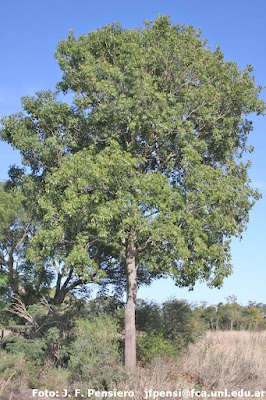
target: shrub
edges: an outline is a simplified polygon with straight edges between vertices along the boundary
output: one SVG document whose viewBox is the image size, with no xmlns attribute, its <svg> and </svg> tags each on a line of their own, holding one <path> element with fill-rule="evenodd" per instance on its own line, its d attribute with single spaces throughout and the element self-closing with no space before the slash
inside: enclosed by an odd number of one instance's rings
<svg viewBox="0 0 266 400">
<path fill-rule="evenodd" d="M 50 327 L 45 334 L 46 352 L 46 359 L 51 361 L 57 366 L 63 366 L 69 358 L 68 349 L 67 345 L 65 345 L 66 340 L 65 342 L 60 336 L 60 330 L 56 327 Z"/>
<path fill-rule="evenodd" d="M 136 305 L 136 324 L 137 330 L 149 333 L 153 332 L 162 332 L 163 321 L 162 320 L 162 314 L 161 309 L 159 305 L 153 302 L 147 302 L 143 300 L 139 299 Z"/>
<path fill-rule="evenodd" d="M 137 339 L 137 358 L 142 361 L 146 363 L 150 363 L 155 357 L 159 355 L 161 356 L 170 355 L 174 354 L 175 350 L 174 347 L 170 341 L 164 338 L 162 334 L 149 333 L 145 336 L 139 337 Z"/>
<path fill-rule="evenodd" d="M 100 295 L 94 299 L 89 300 L 87 304 L 89 317 L 96 317 L 94 318 L 100 317 L 104 318 L 107 317 L 111 318 L 117 325 L 119 331 L 124 328 L 124 321 L 125 305 L 123 301 L 119 297 L 117 298 L 114 296 Z"/>
<path fill-rule="evenodd" d="M 189 343 L 194 342 L 206 332 L 206 326 L 199 318 L 197 319 L 190 306 L 186 301 L 174 299 L 166 302 L 161 306 L 155 303 L 148 303 L 142 300 L 138 300 L 136 312 L 136 322 L 137 330 L 151 334 L 160 335 L 172 343 L 176 350 L 180 350 L 186 347 Z"/>
<path fill-rule="evenodd" d="M 12 342 L 6 344 L 6 351 L 15 354 L 23 354 L 23 355 L 26 360 L 33 361 L 37 364 L 42 364 L 44 360 L 45 356 L 46 345 L 44 339 L 34 339 L 34 340 L 16 337 L 14 337 Z"/>
<path fill-rule="evenodd" d="M 12 382 L 16 382 L 19 386 L 27 386 L 29 373 L 28 368 L 28 363 L 25 359 L 24 355 L 21 353 L 11 354 L 13 353 L 8 353 L 4 350 L 0 350 L 0 381 L 12 384 Z M 1 394 L 0 397 L 2 399 Z"/>
<path fill-rule="evenodd" d="M 185 301 L 173 300 L 164 303 L 162 307 L 162 313 L 163 325 L 162 331 L 164 337 L 172 341 L 177 349 L 181 349 L 186 347 L 189 343 L 194 342 L 205 333 L 205 326 L 195 319 L 195 318 L 189 304 Z"/>
<path fill-rule="evenodd" d="M 31 388 L 38 388 L 41 390 L 49 389 L 47 390 L 54 390 L 58 388 L 63 388 L 68 389 L 70 388 L 69 377 L 70 373 L 67 369 L 59 367 L 56 368 L 51 364 L 48 363 L 42 367 L 40 371 L 36 374 L 36 370 L 31 373 L 29 384 Z"/>
<path fill-rule="evenodd" d="M 74 375 L 88 381 L 93 387 L 107 389 L 110 383 L 116 381 L 118 378 L 116 367 L 119 363 L 118 338 L 117 328 L 114 322 L 109 318 L 99 318 L 90 319 L 77 321 L 74 331 L 75 335 L 75 339 L 70 347 L 70 354 L 69 366 Z"/>
<path fill-rule="evenodd" d="M 24 358 L 22 354 L 18 355 L 12 354 L 8 354 L 6 351 L 0 350 L 0 357 L 1 361 L 0 366 L 0 378 L 3 379 L 8 376 L 12 374 L 14 371 L 14 366 L 16 362 L 16 360 Z"/>
</svg>

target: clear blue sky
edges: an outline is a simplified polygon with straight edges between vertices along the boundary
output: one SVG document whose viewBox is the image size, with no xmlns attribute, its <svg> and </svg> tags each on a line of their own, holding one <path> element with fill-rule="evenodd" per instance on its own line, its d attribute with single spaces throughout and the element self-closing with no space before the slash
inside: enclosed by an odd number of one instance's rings
<svg viewBox="0 0 266 400">
<path fill-rule="evenodd" d="M 207 37 L 212 48 L 217 44 L 221 46 L 226 58 L 237 62 L 241 68 L 248 64 L 254 65 L 257 83 L 266 84 L 265 64 L 266 58 L 266 26 L 265 22 L 266 0 L 225 0 L 221 1 L 207 0 L 111 0 L 98 1 L 82 0 L 49 0 L 43 1 L 23 0 L 14 0 L 10 2 L 2 2 L 1 7 L 0 39 L 1 45 L 0 82 L 0 116 L 20 111 L 20 98 L 27 94 L 33 95 L 38 90 L 53 89 L 61 74 L 56 62 L 52 55 L 59 40 L 66 38 L 71 27 L 75 34 L 79 35 L 117 20 L 127 29 L 142 25 L 144 20 L 151 20 L 156 18 L 158 14 L 169 14 L 173 23 L 188 24 L 203 30 L 203 37 Z M 253 116 L 254 130 L 250 135 L 250 143 L 255 146 L 255 151 L 251 154 L 252 166 L 250 174 L 254 186 L 260 189 L 263 197 L 255 206 L 250 215 L 250 222 L 241 242 L 235 240 L 232 245 L 233 275 L 225 280 L 222 290 L 209 289 L 204 285 L 197 285 L 193 292 L 178 288 L 169 280 L 154 283 L 151 287 L 140 289 L 139 297 L 161 301 L 173 296 L 187 299 L 191 302 L 207 301 L 212 304 L 224 300 L 225 296 L 235 294 L 240 302 L 245 303 L 249 300 L 266 302 L 266 243 L 265 238 L 266 216 L 266 140 L 265 136 L 266 126 L 266 118 Z M 0 181 L 7 177 L 8 166 L 13 163 L 19 163 L 20 155 L 4 143 L 0 142 Z M 266 100 L 265 90 L 262 97 Z"/>
</svg>

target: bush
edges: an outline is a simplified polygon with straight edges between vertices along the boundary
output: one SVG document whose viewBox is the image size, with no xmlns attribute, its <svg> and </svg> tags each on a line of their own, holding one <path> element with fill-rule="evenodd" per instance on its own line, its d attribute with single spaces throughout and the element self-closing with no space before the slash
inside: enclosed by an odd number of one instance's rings
<svg viewBox="0 0 266 400">
<path fill-rule="evenodd" d="M 120 359 L 118 349 L 118 334 L 116 324 L 109 318 L 99 318 L 90 319 L 77 321 L 74 331 L 75 335 L 75 339 L 70 347 L 70 355 L 69 366 L 74 376 L 77 376 L 86 381 L 93 387 L 99 389 L 101 388 L 106 390 L 110 384 L 118 379 L 117 369 Z"/>
<path fill-rule="evenodd" d="M 13 353 L 8 353 L 4 350 L 0 350 L 0 382 L 10 382 L 8 381 L 15 382 L 21 386 L 27 386 L 29 372 L 28 369 L 28 363 L 25 359 L 24 354 L 20 353 L 12 354 Z"/>
<path fill-rule="evenodd" d="M 173 300 L 164 303 L 162 307 L 163 323 L 162 327 L 163 336 L 168 339 L 172 341 L 177 349 L 181 349 L 187 347 L 188 343 L 193 343 L 205 333 L 205 326 L 195 319 L 195 318 L 189 304 L 185 301 Z"/>
<path fill-rule="evenodd" d="M 4 379 L 4 377 L 6 377 L 10 375 L 14 372 L 14 366 L 17 360 L 19 359 L 23 359 L 23 354 L 18 355 L 13 354 L 9 354 L 6 352 L 2 350 L 0 350 L 0 357 L 1 361 L 0 366 L 0 379 Z"/>
<path fill-rule="evenodd" d="M 153 302 L 147 302 L 143 300 L 139 299 L 136 305 L 136 326 L 137 330 L 148 333 L 157 332 L 162 332 L 163 321 L 162 320 L 162 311 L 159 305 Z"/>
<path fill-rule="evenodd" d="M 174 354 L 175 349 L 171 342 L 164 338 L 162 334 L 149 333 L 145 336 L 139 337 L 137 339 L 137 358 L 142 361 L 146 363 L 150 363 L 157 355 L 163 356 L 170 355 Z"/>
<path fill-rule="evenodd" d="M 119 330 L 124 328 L 124 319 L 125 305 L 123 301 L 113 296 L 100 295 L 97 298 L 89 300 L 87 304 L 89 317 L 103 317 L 101 318 L 107 317 L 111 318 L 117 325 Z"/>
<path fill-rule="evenodd" d="M 51 390 L 55 390 L 56 388 L 60 388 L 70 389 L 69 377 L 70 373 L 67 369 L 59 367 L 55 368 L 51 364 L 47 363 L 48 364 L 43 366 L 36 374 L 36 370 L 31 373 L 29 381 L 29 386 L 33 388 L 39 388 L 39 390 L 44 390 L 46 389 Z"/>
<path fill-rule="evenodd" d="M 5 347 L 7 352 L 14 354 L 21 354 L 24 356 L 25 360 L 32 361 L 39 365 L 43 363 L 45 357 L 46 345 L 44 339 L 34 339 L 34 340 L 16 337 L 12 337 L 12 342 L 7 343 Z M 8 335 L 6 338 L 8 341 Z"/>
<path fill-rule="evenodd" d="M 148 303 L 142 300 L 138 300 L 136 311 L 136 322 L 137 330 L 149 334 L 159 335 L 172 343 L 176 350 L 180 350 L 186 347 L 189 343 L 194 342 L 206 332 L 206 327 L 204 323 L 198 319 L 197 320 L 190 306 L 186 301 L 174 299 L 166 302 L 161 306 L 155 303 Z"/>
</svg>

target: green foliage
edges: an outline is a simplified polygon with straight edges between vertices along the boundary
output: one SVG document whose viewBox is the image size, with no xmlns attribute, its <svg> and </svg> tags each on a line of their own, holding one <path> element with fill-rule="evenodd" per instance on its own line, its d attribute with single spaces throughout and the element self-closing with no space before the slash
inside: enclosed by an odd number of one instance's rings
<svg viewBox="0 0 266 400">
<path fill-rule="evenodd" d="M 0 351 L 1 357 L 0 370 L 1 378 L 3 373 L 11 374 L 15 361 L 18 357 L 18 354 L 14 354 L 10 353 L 9 354 L 1 349 Z"/>
<path fill-rule="evenodd" d="M 251 301 L 247 306 L 243 306 L 238 303 L 235 296 L 231 296 L 233 297 L 233 301 L 229 300 L 226 304 L 220 303 L 216 306 L 202 306 L 196 309 L 194 312 L 198 317 L 205 321 L 210 329 L 223 330 L 256 330 L 265 329 L 266 325 L 265 320 L 265 316 L 259 311 L 262 310 L 263 312 L 263 303 L 257 304 Z"/>
<path fill-rule="evenodd" d="M 0 357 L 1 361 L 0 366 L 0 378 L 2 381 L 6 381 L 11 377 L 14 379 L 18 379 L 22 375 L 27 374 L 27 364 L 24 358 L 24 357 L 23 353 L 13 353 L 7 352 L 1 349 L 0 350 Z"/>
<path fill-rule="evenodd" d="M 162 335 L 165 339 L 170 341 L 174 347 L 176 351 L 185 348 L 189 343 L 194 342 L 204 334 L 206 330 L 204 323 L 198 319 L 187 302 L 182 300 L 181 301 L 173 299 L 166 302 L 161 306 L 155 303 L 147 303 L 142 300 L 137 302 L 136 315 L 136 325 L 138 330 L 153 335 Z"/>
<path fill-rule="evenodd" d="M 46 358 L 52 360 L 55 365 L 58 365 L 63 364 L 64 360 L 69 358 L 69 353 L 67 348 L 65 344 L 63 344 L 67 341 L 63 340 L 62 341 L 62 336 L 60 331 L 58 327 L 50 327 L 45 334 L 44 339 L 45 339 L 46 347 Z"/>
<path fill-rule="evenodd" d="M 46 345 L 44 339 L 35 339 L 33 340 L 24 338 L 12 337 L 11 342 L 9 342 L 10 338 L 9 339 L 7 335 L 6 340 L 7 342 L 5 347 L 7 351 L 13 354 L 17 355 L 22 354 L 25 359 L 30 361 L 34 361 L 37 365 L 39 364 L 43 364 L 45 357 L 45 351 Z"/>
<path fill-rule="evenodd" d="M 49 91 L 37 93 L 35 97 L 26 97 L 21 101 L 24 112 L 3 119 L 2 138 L 21 151 L 24 162 L 32 169 L 32 175 L 22 177 L 24 189 L 35 194 L 35 205 L 41 224 L 28 254 L 34 263 L 63 264 L 59 274 L 69 279 L 69 290 L 88 281 L 97 282 L 104 280 L 117 282 L 117 277 L 123 275 L 122 261 L 132 225 L 139 269 L 139 281 L 149 283 L 154 276 L 172 276 L 178 285 L 192 287 L 198 279 L 206 281 L 211 286 L 220 286 L 225 276 L 231 274 L 230 253 L 231 236 L 240 236 L 247 223 L 249 211 L 258 195 L 250 186 L 248 175 L 249 164 L 240 163 L 239 158 L 248 149 L 246 145 L 248 133 L 252 130 L 252 123 L 244 117 L 253 112 L 262 113 L 265 109 L 264 102 L 258 98 L 262 87 L 256 87 L 250 65 L 242 71 L 232 61 L 225 61 L 220 48 L 212 52 L 198 31 L 189 26 L 172 25 L 168 16 L 159 16 L 156 20 L 145 24 L 143 29 L 124 29 L 118 24 L 109 25 L 76 39 L 72 33 L 58 45 L 55 55 L 64 75 L 57 87 L 64 92 L 74 91 L 73 106 L 56 100 L 56 94 Z M 124 277 L 119 280 L 121 286 L 126 285 Z M 21 179 L 12 177 L 21 184 Z"/>
<path fill-rule="evenodd" d="M 139 299 L 136 305 L 136 329 L 139 331 L 148 333 L 157 332 L 162 332 L 163 321 L 162 318 L 162 311 L 160 305 L 153 302 L 149 302 Z"/>
<path fill-rule="evenodd" d="M 162 333 L 148 333 L 147 335 L 143 336 L 137 338 L 137 358 L 142 361 L 146 363 L 150 363 L 156 356 L 173 356 L 176 350 L 174 346 L 170 340 L 164 338 Z"/>
<path fill-rule="evenodd" d="M 87 283 L 114 284 L 120 294 L 126 288 L 129 257 L 136 267 L 137 277 L 130 287 L 136 288 L 143 283 L 148 284 L 155 278 L 171 276 L 178 286 L 193 287 L 198 280 L 204 281 L 211 287 L 220 287 L 225 277 L 232 273 L 230 243 L 233 236 L 240 237 L 248 222 L 249 212 L 259 195 L 251 186 L 248 171 L 250 164 L 240 161 L 245 151 L 252 151 L 247 145 L 248 134 L 252 129 L 252 123 L 246 117 L 252 113 L 263 114 L 266 105 L 259 98 L 262 87 L 256 85 L 250 65 L 241 71 L 235 62 L 225 61 L 219 46 L 213 52 L 192 26 L 173 25 L 168 17 L 159 15 L 157 19 L 146 23 L 142 29 L 124 29 L 118 24 L 111 24 L 75 39 L 73 32 L 57 46 L 55 56 L 64 75 L 56 87 L 63 92 L 72 91 L 74 95 L 72 105 L 57 100 L 57 93 L 46 91 L 22 99 L 23 112 L 2 119 L 1 138 L 20 151 L 30 173 L 12 167 L 6 193 L 1 189 L 0 210 L 10 237 L 20 250 L 14 256 L 26 256 L 26 263 L 19 263 L 19 268 L 8 272 L 7 263 L 9 256 L 1 255 L 0 279 L 4 282 L 8 273 L 8 289 L 26 298 L 28 304 L 35 302 L 50 285 L 53 275 L 56 279 L 53 303 L 61 304 L 68 293 Z M 187 304 L 178 302 L 163 304 L 158 323 L 163 334 L 182 348 L 199 334 Z M 229 319 L 232 329 L 240 316 L 236 307 L 229 305 L 223 308 L 224 320 Z M 57 334 L 54 329 L 48 334 L 50 348 L 55 350 L 58 343 Z M 7 247 L 1 224 L 0 232 L 2 255 Z M 4 205 L 14 195 L 12 206 L 6 215 L 3 214 Z M 247 321 L 255 314 L 254 310 L 246 314 Z M 72 365 L 79 369 L 72 353 Z M 24 235 L 25 226 L 33 228 Z M 92 374 L 89 366 L 87 373 Z"/>
<path fill-rule="evenodd" d="M 125 310 L 125 305 L 123 301 L 118 297 L 101 295 L 96 298 L 89 300 L 87 303 L 87 311 L 90 318 L 92 317 L 111 318 L 116 324 L 119 331 L 123 329 L 124 324 Z"/>
<path fill-rule="evenodd" d="M 17 185 L 10 181 L 0 186 L 0 281 L 1 285 L 0 294 L 2 300 L 4 301 L 11 295 L 18 295 L 23 297 L 25 303 L 30 304 L 35 302 L 48 293 L 48 288 L 52 278 L 50 271 L 43 266 L 35 266 L 27 259 L 26 255 L 30 240 L 35 230 L 34 224 L 33 209 L 33 204 L 26 197 L 21 188 L 21 180 Z M 14 169 L 11 167 L 11 178 L 14 179 Z"/>
<path fill-rule="evenodd" d="M 73 329 L 76 319 L 83 317 L 88 317 L 88 311 L 84 300 L 76 300 L 70 299 L 67 303 L 61 306 L 52 306 L 46 303 L 37 303 L 26 308 L 24 312 L 24 317 L 16 317 L 15 323 L 9 323 L 9 329 L 14 332 L 14 335 L 9 335 L 4 337 L 3 345 L 8 351 L 15 352 L 20 351 L 25 355 L 25 359 L 35 361 L 41 365 L 46 361 L 55 366 L 65 366 L 70 358 L 69 349 L 69 345 L 73 337 Z M 7 314 L 12 315 L 9 311 Z"/>
<path fill-rule="evenodd" d="M 96 318 L 88 320 L 79 320 L 74 331 L 75 335 L 75 339 L 70 347 L 70 355 L 69 367 L 70 369 L 76 377 L 80 377 L 88 382 L 94 387 L 98 389 L 103 388 L 108 388 L 110 384 L 118 379 L 119 375 L 117 370 L 117 366 L 120 362 L 120 359 L 118 349 L 118 333 L 115 324 L 111 319 L 106 317 L 107 318 Z"/>
<path fill-rule="evenodd" d="M 23 212 L 23 205 L 22 207 L 23 196 L 21 192 L 19 191 L 7 192 L 9 191 L 4 190 L 4 186 L 2 183 L 0 186 L 0 222 L 1 220 L 0 229 L 0 238 L 1 244 L 5 238 L 10 232 L 10 227 L 16 224 L 18 218 L 22 216 Z"/>
<path fill-rule="evenodd" d="M 162 329 L 164 336 L 165 337 L 173 341 L 173 342 L 177 348 L 181 349 L 187 346 L 189 343 L 194 342 L 203 334 L 205 333 L 205 329 L 203 325 L 196 321 L 194 317 L 190 305 L 185 301 L 173 300 L 164 303 L 162 307 L 163 322 Z"/>
</svg>

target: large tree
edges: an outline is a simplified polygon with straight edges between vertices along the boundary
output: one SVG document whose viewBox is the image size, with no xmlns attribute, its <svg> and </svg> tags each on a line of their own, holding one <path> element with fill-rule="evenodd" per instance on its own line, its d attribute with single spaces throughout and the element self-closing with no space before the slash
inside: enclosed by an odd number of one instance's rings
<svg viewBox="0 0 266 400">
<path fill-rule="evenodd" d="M 207 281 L 210 286 L 220 286 L 225 276 L 231 274 L 230 253 L 230 240 L 232 236 L 240 236 L 247 223 L 249 211 L 258 195 L 250 186 L 248 175 L 249 163 L 240 162 L 241 157 L 247 149 L 247 136 L 253 125 L 245 117 L 252 112 L 263 113 L 265 104 L 258 98 L 261 88 L 256 86 L 249 66 L 242 71 L 232 61 L 225 61 L 219 47 L 212 51 L 192 27 L 172 25 L 168 17 L 160 15 L 155 21 L 146 23 L 143 29 L 125 30 L 118 24 L 110 25 L 76 39 L 71 32 L 67 40 L 60 42 L 55 54 L 63 73 L 63 80 L 57 85 L 61 91 L 73 91 L 73 106 L 69 107 L 50 98 L 48 108 L 47 98 L 27 99 L 26 103 L 36 105 L 50 115 L 45 124 L 39 124 L 41 112 L 32 111 L 35 119 L 20 115 L 3 120 L 2 136 L 20 149 L 30 164 L 36 164 L 35 175 L 42 176 L 43 186 L 41 205 L 45 224 L 34 240 L 35 249 L 42 242 L 46 253 L 53 250 L 53 243 L 59 248 L 68 269 L 77 274 L 97 274 L 100 280 L 109 272 L 117 277 L 117 283 L 123 285 L 126 278 L 127 298 L 125 318 L 126 344 L 125 353 L 127 366 L 134 369 L 136 363 L 135 348 L 135 308 L 138 284 L 143 281 L 148 282 L 154 277 L 171 275 L 178 285 L 192 287 L 198 279 Z M 49 167 L 45 168 L 44 163 L 51 152 Z M 70 246 L 70 252 L 64 253 L 65 245 Z"/>
</svg>

